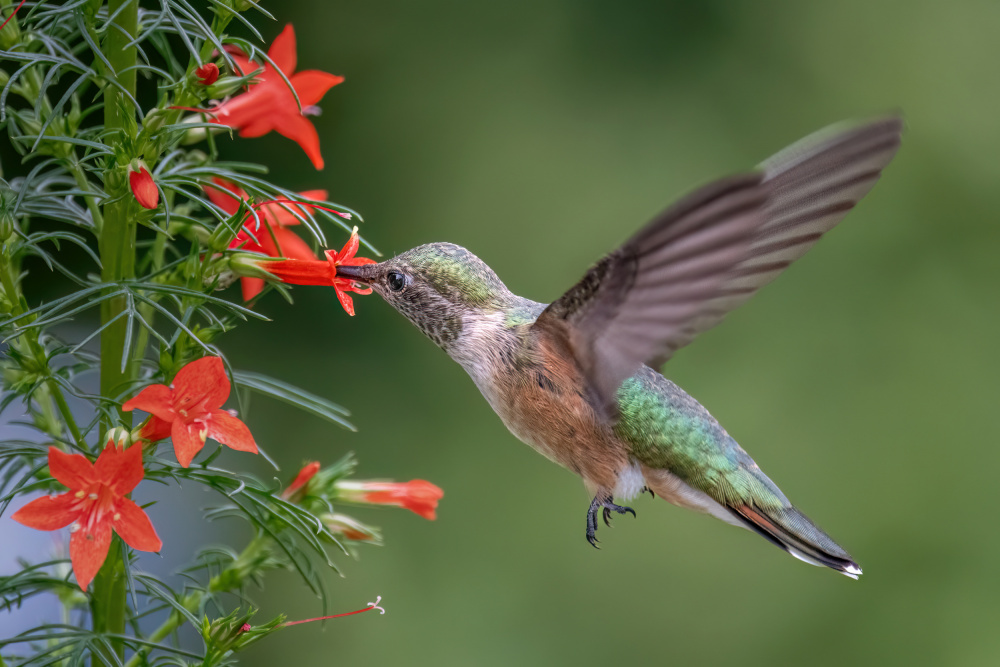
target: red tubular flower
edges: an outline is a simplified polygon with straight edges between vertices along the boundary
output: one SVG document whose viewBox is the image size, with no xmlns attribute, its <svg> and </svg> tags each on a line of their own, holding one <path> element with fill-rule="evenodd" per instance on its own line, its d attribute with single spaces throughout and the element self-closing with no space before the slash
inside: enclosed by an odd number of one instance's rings
<svg viewBox="0 0 1000 667">
<path fill-rule="evenodd" d="M 41 530 L 56 530 L 71 524 L 70 556 L 76 578 L 81 588 L 85 591 L 107 557 L 113 530 L 130 546 L 141 551 L 160 551 L 162 543 L 145 512 L 125 495 L 131 492 L 144 477 L 141 443 L 120 451 L 110 441 L 94 464 L 80 454 L 67 454 L 54 447 L 49 448 L 49 468 L 53 477 L 71 490 L 61 495 L 40 498 L 28 503 L 11 517 L 26 526 Z"/>
<path fill-rule="evenodd" d="M 222 444 L 236 450 L 254 453 L 258 451 L 252 435 L 245 424 L 227 411 L 220 409 L 230 394 L 231 386 L 220 357 L 205 357 L 189 363 L 180 370 L 170 386 L 159 384 L 148 386 L 121 407 L 128 412 L 137 408 L 154 415 L 140 432 L 141 437 L 165 436 L 167 423 L 178 461 L 184 467 L 188 467 L 192 459 L 204 446 L 206 437 L 210 437 Z"/>
<path fill-rule="evenodd" d="M 335 485 L 342 499 L 351 502 L 399 506 L 408 509 L 429 520 L 436 520 L 436 510 L 439 499 L 443 497 L 443 490 L 428 481 L 418 479 L 405 483 L 340 481 Z"/>
<path fill-rule="evenodd" d="M 359 248 L 359 237 L 355 226 L 348 241 L 339 253 L 333 250 L 325 251 L 326 261 L 292 259 L 276 261 L 264 261 L 259 263 L 260 268 L 266 270 L 285 283 L 300 285 L 318 285 L 334 287 L 339 301 L 347 313 L 352 316 L 355 314 L 352 298 L 346 292 L 354 292 L 364 295 L 371 293 L 373 289 L 361 287 L 359 283 L 345 278 L 337 277 L 337 267 L 342 265 L 347 266 L 357 266 L 376 263 L 373 259 L 355 256 Z"/>
<path fill-rule="evenodd" d="M 297 62 L 295 32 L 289 24 L 275 40 L 267 53 L 272 63 L 265 64 L 255 83 L 250 84 L 246 93 L 240 94 L 212 109 L 216 116 L 211 122 L 237 128 L 241 137 L 259 137 L 273 130 L 299 144 L 317 169 L 322 169 L 324 165 L 320 150 L 318 133 L 306 114 L 315 113 L 315 107 L 329 89 L 343 81 L 343 77 L 316 70 L 295 72 Z M 240 75 L 248 75 L 259 68 L 241 52 L 236 51 L 231 53 Z M 278 70 L 284 73 L 293 87 L 301 105 L 301 110 L 291 91 Z"/>
<path fill-rule="evenodd" d="M 262 225 L 257 225 L 257 218 L 249 216 L 243 228 L 229 245 L 230 249 L 242 249 L 272 256 L 317 261 L 316 256 L 304 240 L 286 227 L 300 224 L 300 217 L 305 215 L 303 208 L 291 203 L 266 202 L 255 207 Z M 205 186 L 204 190 L 211 201 L 230 215 L 236 215 L 241 202 L 249 199 L 247 193 L 234 184 L 219 178 L 213 178 L 214 186 Z M 259 294 L 264 288 L 264 279 L 245 277 L 240 280 L 244 300 L 248 301 Z M 319 189 L 299 193 L 303 198 L 320 201 L 327 199 L 327 191 Z"/>
<path fill-rule="evenodd" d="M 207 86 L 213 84 L 218 80 L 220 72 L 218 66 L 214 63 L 206 63 L 197 68 L 194 73 L 201 84 Z"/>
<path fill-rule="evenodd" d="M 129 184 L 135 198 L 140 205 L 147 209 L 156 209 L 158 206 L 159 192 L 150 173 L 145 167 L 140 165 L 139 171 L 129 170 Z"/>
<path fill-rule="evenodd" d="M 299 472 L 291 484 L 286 488 L 281 497 L 288 500 L 303 490 L 307 483 L 314 477 L 321 467 L 319 462 L 311 462 L 303 467 Z"/>
</svg>

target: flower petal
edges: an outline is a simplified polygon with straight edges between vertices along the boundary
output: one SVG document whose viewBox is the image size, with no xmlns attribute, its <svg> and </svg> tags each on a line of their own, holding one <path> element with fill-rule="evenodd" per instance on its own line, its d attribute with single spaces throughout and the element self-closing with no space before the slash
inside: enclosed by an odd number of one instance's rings
<svg viewBox="0 0 1000 667">
<path fill-rule="evenodd" d="M 260 262 L 258 266 L 273 275 L 284 283 L 299 285 L 313 285 L 332 286 L 334 282 L 333 272 L 329 263 L 322 260 L 314 260 L 286 259 L 282 260 Z"/>
<path fill-rule="evenodd" d="M 70 556 L 76 578 L 82 590 L 86 590 L 106 559 L 111 540 L 111 527 L 106 520 L 98 523 L 93 527 L 93 532 L 88 533 L 85 528 L 81 528 L 73 533 L 70 540 Z"/>
<path fill-rule="evenodd" d="M 138 395 L 127 401 L 122 406 L 122 410 L 127 411 L 138 409 L 149 413 L 166 421 L 171 421 L 176 418 L 173 407 L 174 392 L 164 384 L 156 384 L 145 387 Z"/>
<path fill-rule="evenodd" d="M 296 37 L 292 24 L 288 24 L 283 30 L 275 39 L 268 51 L 268 55 L 276 67 L 283 71 L 288 78 L 294 73 L 297 64 L 296 45 Z M 280 78 L 277 74 L 273 74 L 274 78 Z"/>
<path fill-rule="evenodd" d="M 285 229 L 281 227 L 273 227 L 274 237 L 271 242 L 277 241 L 277 245 L 275 248 L 276 256 L 304 260 L 317 260 L 316 256 L 313 252 L 309 244 L 296 234 L 290 230 Z"/>
<path fill-rule="evenodd" d="M 207 413 L 221 406 L 229 396 L 231 388 L 222 358 L 215 356 L 207 356 L 186 364 L 176 375 L 174 381 L 174 410 L 178 413 L 183 410 L 190 416 Z"/>
<path fill-rule="evenodd" d="M 73 522 L 76 518 L 78 513 L 73 510 L 73 506 L 77 499 L 74 492 L 70 492 L 53 497 L 43 497 L 32 501 L 13 514 L 12 518 L 23 525 L 39 530 L 49 531 L 62 528 Z"/>
<path fill-rule="evenodd" d="M 301 224 L 300 218 L 307 216 L 306 207 L 284 202 L 279 203 L 275 202 L 261 204 L 258 210 L 265 215 L 277 225 L 284 226 L 291 226 Z M 326 190 L 318 189 L 305 191 L 298 193 L 303 198 L 315 201 L 325 201 L 328 195 Z"/>
<path fill-rule="evenodd" d="M 117 495 L 123 495 L 132 491 L 144 477 L 144 471 L 142 461 L 142 445 L 137 443 L 124 450 L 119 450 L 113 443 L 109 442 L 98 458 L 94 466 L 95 472 L 99 480 L 105 484 Z"/>
<path fill-rule="evenodd" d="M 240 127 L 239 136 L 243 138 L 254 138 L 262 136 L 276 129 L 274 118 L 268 114 L 263 114 L 258 116 L 249 118 L 241 125 L 233 123 L 233 127 Z"/>
<path fill-rule="evenodd" d="M 263 279 L 250 277 L 241 278 L 241 290 L 244 301 L 249 301 L 262 292 L 266 284 Z"/>
<path fill-rule="evenodd" d="M 231 216 L 235 214 L 239 209 L 241 200 L 245 200 L 249 197 L 243 190 L 233 183 L 214 176 L 212 180 L 214 185 L 204 185 L 203 188 L 210 201 Z"/>
<path fill-rule="evenodd" d="M 360 238 L 359 240 L 358 228 L 355 226 L 352 231 L 348 240 L 336 257 L 336 263 L 339 264 L 351 259 L 355 256 L 359 248 Z"/>
<path fill-rule="evenodd" d="M 205 432 L 201 424 L 195 423 L 189 425 L 178 420 L 173 423 L 171 436 L 177 460 L 181 466 L 187 468 L 197 453 L 205 446 Z"/>
<path fill-rule="evenodd" d="M 317 104 L 329 89 L 343 82 L 345 77 L 317 70 L 307 70 L 295 74 L 290 79 L 295 89 L 303 108 Z"/>
<path fill-rule="evenodd" d="M 136 503 L 129 499 L 121 498 L 116 508 L 116 515 L 113 520 L 113 528 L 126 543 L 133 548 L 141 551 L 158 552 L 162 547 L 162 541 L 158 536 L 148 516 Z"/>
<path fill-rule="evenodd" d="M 341 286 L 339 280 L 334 286 L 337 298 L 342 306 L 349 316 L 354 316 L 355 314 L 352 299 Z"/>
<path fill-rule="evenodd" d="M 260 65 L 254 62 L 251 62 L 244 52 L 233 45 L 227 45 L 226 51 L 230 54 L 235 66 L 236 73 L 240 76 L 244 76 L 260 68 Z"/>
<path fill-rule="evenodd" d="M 93 465 L 85 456 L 78 454 L 68 454 L 55 447 L 49 446 L 48 463 L 51 475 L 57 480 L 68 488 L 76 490 L 81 489 L 97 480 Z"/>
<path fill-rule="evenodd" d="M 155 442 L 171 436 L 171 422 L 152 415 L 140 430 L 139 437 L 147 440 L 151 442 Z"/>
<path fill-rule="evenodd" d="M 282 113 L 280 117 L 274 120 L 274 128 L 278 133 L 298 143 L 312 162 L 315 168 L 319 170 L 324 168 L 324 162 L 320 152 L 319 138 L 316 130 L 311 121 L 296 111 L 292 113 Z"/>
<path fill-rule="evenodd" d="M 249 429 L 242 421 L 223 410 L 215 410 L 206 423 L 207 435 L 218 442 L 235 450 L 257 453 L 258 449 Z"/>
<path fill-rule="evenodd" d="M 269 95 L 266 84 L 254 84 L 247 93 L 238 95 L 223 103 L 211 109 L 214 117 L 210 118 L 210 122 L 240 129 L 240 136 L 246 136 L 244 128 L 255 122 L 268 124 L 266 128 L 250 136 L 259 136 L 270 130 L 270 118 L 272 114 L 274 95 Z"/>
</svg>

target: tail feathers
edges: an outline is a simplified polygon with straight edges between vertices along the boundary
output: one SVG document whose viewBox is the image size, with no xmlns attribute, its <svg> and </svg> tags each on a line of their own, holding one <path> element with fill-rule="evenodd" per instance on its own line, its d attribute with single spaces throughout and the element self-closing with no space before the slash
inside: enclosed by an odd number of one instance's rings
<svg viewBox="0 0 1000 667">
<path fill-rule="evenodd" d="M 862 574 L 862 570 L 849 554 L 803 514 L 791 506 L 766 510 L 746 505 L 727 508 L 747 527 L 802 561 L 819 566 L 826 566 L 854 579 Z"/>
</svg>

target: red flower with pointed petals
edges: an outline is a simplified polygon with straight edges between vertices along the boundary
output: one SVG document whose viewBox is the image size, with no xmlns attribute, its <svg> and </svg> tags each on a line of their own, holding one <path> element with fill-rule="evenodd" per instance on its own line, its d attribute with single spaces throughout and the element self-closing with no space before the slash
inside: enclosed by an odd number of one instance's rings
<svg viewBox="0 0 1000 667">
<path fill-rule="evenodd" d="M 357 266 L 376 263 L 373 259 L 355 256 L 359 248 L 359 237 L 355 226 L 348 241 L 339 253 L 333 250 L 325 251 L 326 261 L 290 259 L 286 260 L 259 262 L 259 267 L 269 272 L 283 282 L 290 284 L 331 286 L 335 288 L 337 297 L 345 311 L 352 317 L 355 313 L 352 299 L 346 292 L 354 292 L 364 295 L 372 293 L 371 287 L 361 287 L 360 283 L 345 278 L 337 277 L 337 266 Z"/>
<path fill-rule="evenodd" d="M 299 144 L 317 169 L 322 169 L 324 165 L 320 150 L 318 133 L 307 115 L 330 88 L 342 82 L 343 77 L 316 70 L 296 72 L 296 41 L 293 27 L 289 24 L 274 41 L 267 54 L 273 63 L 266 63 L 256 82 L 249 85 L 247 92 L 232 98 L 211 110 L 217 116 L 209 121 L 237 128 L 241 137 L 248 138 L 261 136 L 273 130 Z M 241 75 L 249 74 L 260 68 L 241 52 L 232 50 L 231 54 Z M 301 105 L 301 110 L 291 91 L 278 70 L 284 73 L 293 87 Z"/>
<path fill-rule="evenodd" d="M 195 75 L 202 85 L 208 86 L 214 83 L 218 80 L 220 72 L 218 66 L 214 63 L 207 63 L 202 65 L 195 70 Z"/>
<path fill-rule="evenodd" d="M 159 192 L 153 179 L 150 173 L 145 166 L 140 166 L 138 171 L 129 170 L 129 182 L 131 190 L 137 202 L 143 207 L 147 209 L 156 209 L 158 206 Z"/>
<path fill-rule="evenodd" d="M 443 490 L 428 481 L 418 479 L 405 483 L 340 481 L 335 485 L 342 499 L 351 502 L 399 506 L 410 510 L 428 520 L 435 520 L 438 501 L 443 497 Z"/>
<path fill-rule="evenodd" d="M 106 558 L 113 530 L 130 546 L 141 551 L 160 551 L 162 543 L 145 512 L 125 496 L 133 490 L 144 477 L 142 462 L 142 446 L 137 444 L 125 450 L 119 450 L 110 441 L 94 464 L 80 454 L 67 454 L 55 447 L 49 447 L 49 468 L 53 477 L 71 490 L 61 495 L 41 498 L 28 503 L 11 517 L 26 526 L 41 530 L 54 530 L 73 524 L 70 541 L 70 556 L 74 572 L 81 589 L 86 590 Z"/>
<path fill-rule="evenodd" d="M 230 249 L 242 249 L 275 257 L 284 257 L 307 260 L 318 260 L 307 242 L 286 227 L 301 224 L 300 217 L 306 215 L 304 207 L 283 202 L 265 202 L 255 207 L 258 217 L 248 216 L 246 224 L 229 245 Z M 230 215 L 235 215 L 239 209 L 241 202 L 249 199 L 247 193 L 234 184 L 219 178 L 213 178 L 214 185 L 204 187 L 206 194 L 212 202 Z M 259 294 L 264 288 L 264 279 L 245 277 L 240 280 L 244 300 L 248 301 Z M 300 192 L 300 197 L 323 202 L 327 197 L 327 190 L 318 189 Z M 264 224 L 258 225 L 258 219 Z"/>
<path fill-rule="evenodd" d="M 230 394 L 231 386 L 220 357 L 205 357 L 189 363 L 180 370 L 170 386 L 160 384 L 148 386 L 121 407 L 126 411 L 139 409 L 154 415 L 139 433 L 151 440 L 156 436 L 165 437 L 166 425 L 170 426 L 170 433 L 178 461 L 184 467 L 188 467 L 193 458 L 204 447 L 207 436 L 235 450 L 257 453 L 257 447 L 252 435 L 246 425 L 227 411 L 220 409 Z"/>
</svg>

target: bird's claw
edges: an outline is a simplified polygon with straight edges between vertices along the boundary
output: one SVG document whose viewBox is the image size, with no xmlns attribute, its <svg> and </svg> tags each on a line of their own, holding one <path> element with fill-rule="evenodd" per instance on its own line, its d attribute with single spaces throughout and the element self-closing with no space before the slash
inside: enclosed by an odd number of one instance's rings
<svg viewBox="0 0 1000 667">
<path fill-rule="evenodd" d="M 611 511 L 613 510 L 619 514 L 631 513 L 636 518 L 636 513 L 632 508 L 610 504 L 603 507 L 603 519 L 607 527 L 612 527 L 610 520 Z"/>
<path fill-rule="evenodd" d="M 604 522 L 607 526 L 611 526 L 610 520 L 611 512 L 615 512 L 619 514 L 631 513 L 635 518 L 636 514 L 632 508 L 624 506 L 620 506 L 613 503 L 613 499 L 610 495 L 602 497 L 599 495 L 594 498 L 589 509 L 587 519 L 587 529 L 586 536 L 589 543 L 596 548 L 598 541 L 596 537 L 597 521 L 597 510 L 601 509 Z"/>
</svg>

